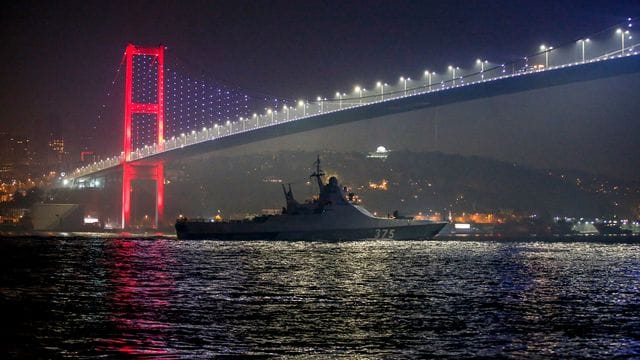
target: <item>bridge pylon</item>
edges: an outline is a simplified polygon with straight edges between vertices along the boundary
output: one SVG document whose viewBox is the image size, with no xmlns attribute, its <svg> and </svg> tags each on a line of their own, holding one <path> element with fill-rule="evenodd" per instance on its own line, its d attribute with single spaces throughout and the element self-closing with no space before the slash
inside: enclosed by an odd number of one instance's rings
<svg viewBox="0 0 640 360">
<path fill-rule="evenodd" d="M 163 217 L 164 207 L 164 166 L 162 161 L 155 161 L 140 163 L 134 163 L 130 162 L 133 149 L 132 133 L 133 119 L 133 114 L 151 114 L 156 116 L 156 140 L 154 146 L 162 148 L 164 141 L 164 46 L 150 47 L 144 47 L 128 44 L 125 53 L 126 66 L 124 124 L 124 137 L 122 191 L 122 213 L 121 220 L 123 230 L 131 226 L 131 204 L 132 180 L 149 179 L 156 181 L 155 222 L 156 229 Z M 143 56 L 154 57 L 157 67 L 157 95 L 154 102 L 134 102 L 133 76 L 134 72 L 134 56 Z"/>
</svg>

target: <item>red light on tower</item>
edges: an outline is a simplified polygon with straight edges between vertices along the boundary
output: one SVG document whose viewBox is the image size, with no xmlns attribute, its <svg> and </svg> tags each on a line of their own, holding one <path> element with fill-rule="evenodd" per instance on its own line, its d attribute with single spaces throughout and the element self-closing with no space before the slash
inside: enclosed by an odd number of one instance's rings
<svg viewBox="0 0 640 360">
<path fill-rule="evenodd" d="M 156 114 L 157 132 L 157 144 L 163 144 L 164 118 L 164 47 L 141 47 L 129 44 L 125 52 L 126 61 L 125 100 L 124 139 L 124 146 L 125 162 L 130 159 L 130 155 L 133 149 L 132 138 L 132 118 L 134 113 Z M 138 103 L 133 101 L 133 60 L 134 56 L 152 56 L 156 57 L 158 74 L 157 75 L 157 103 Z"/>
<path fill-rule="evenodd" d="M 157 138 L 156 146 L 161 150 L 164 140 L 164 46 L 152 47 L 142 47 L 128 44 L 125 53 L 126 63 L 125 96 L 124 127 L 124 146 L 122 196 L 122 225 L 123 229 L 129 225 L 131 214 L 131 181 L 135 179 L 148 178 L 156 180 L 156 215 L 155 224 L 157 228 L 159 219 L 162 219 L 164 204 L 164 164 L 160 161 L 140 165 L 129 163 L 133 148 L 132 137 L 133 113 L 156 114 Z M 157 103 L 139 103 L 133 101 L 133 75 L 134 69 L 133 62 L 134 56 L 154 56 L 157 62 Z"/>
</svg>

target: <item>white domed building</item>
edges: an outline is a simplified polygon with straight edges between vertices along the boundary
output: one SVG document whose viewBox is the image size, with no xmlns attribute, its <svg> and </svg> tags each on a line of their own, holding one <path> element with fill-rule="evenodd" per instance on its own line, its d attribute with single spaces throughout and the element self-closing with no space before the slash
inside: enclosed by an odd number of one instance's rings
<svg viewBox="0 0 640 360">
<path fill-rule="evenodd" d="M 367 158 L 380 159 L 384 160 L 388 157 L 389 151 L 386 147 L 382 146 L 378 146 L 375 152 L 370 152 L 367 156 Z"/>
</svg>

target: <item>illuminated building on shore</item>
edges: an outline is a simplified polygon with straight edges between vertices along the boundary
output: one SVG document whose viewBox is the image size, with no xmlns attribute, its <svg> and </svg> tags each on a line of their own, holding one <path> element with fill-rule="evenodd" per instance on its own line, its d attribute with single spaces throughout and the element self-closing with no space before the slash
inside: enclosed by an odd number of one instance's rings
<svg viewBox="0 0 640 360">
<path fill-rule="evenodd" d="M 379 159 L 383 160 L 387 159 L 389 152 L 384 146 L 378 146 L 375 152 L 370 152 L 367 156 L 367 158 L 375 159 Z"/>
<path fill-rule="evenodd" d="M 387 191 L 388 189 L 388 181 L 385 179 L 383 179 L 378 183 L 370 181 L 369 182 L 369 188 L 373 190 Z"/>
<path fill-rule="evenodd" d="M 59 165 L 63 163 L 65 159 L 66 152 L 65 151 L 65 144 L 64 139 L 60 138 L 56 138 L 50 140 L 48 144 L 49 147 L 53 156 L 53 161 L 48 161 L 55 163 Z"/>
<path fill-rule="evenodd" d="M 488 224 L 503 223 L 506 221 L 502 217 L 495 214 L 489 213 L 463 213 L 460 215 L 455 216 L 452 220 L 457 223 L 465 223 Z"/>
<path fill-rule="evenodd" d="M 33 149 L 33 142 L 29 137 L 7 133 L 0 133 L 0 175 L 5 179 L 25 178 L 30 176 L 30 171 L 35 162 L 35 152 Z"/>
</svg>

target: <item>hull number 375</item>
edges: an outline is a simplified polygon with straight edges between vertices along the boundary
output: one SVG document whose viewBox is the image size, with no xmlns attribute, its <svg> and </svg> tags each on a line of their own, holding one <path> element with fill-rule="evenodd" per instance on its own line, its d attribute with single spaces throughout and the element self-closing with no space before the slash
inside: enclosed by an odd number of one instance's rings
<svg viewBox="0 0 640 360">
<path fill-rule="evenodd" d="M 374 238 L 379 239 L 393 239 L 395 234 L 395 229 L 376 229 L 375 232 Z"/>
</svg>

